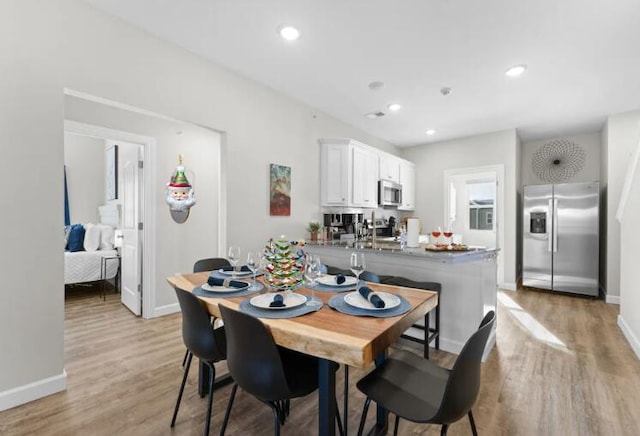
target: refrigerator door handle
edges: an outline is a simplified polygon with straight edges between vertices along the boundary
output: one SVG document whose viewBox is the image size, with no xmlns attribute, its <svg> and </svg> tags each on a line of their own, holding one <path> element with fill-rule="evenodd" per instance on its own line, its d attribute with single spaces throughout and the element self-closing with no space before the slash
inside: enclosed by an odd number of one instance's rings
<svg viewBox="0 0 640 436">
<path fill-rule="evenodd" d="M 557 252 L 558 250 L 558 233 L 557 229 L 558 213 L 558 199 L 554 199 L 553 202 L 553 224 L 552 228 L 553 236 L 553 252 Z"/>
<path fill-rule="evenodd" d="M 553 200 L 551 199 L 550 198 L 548 202 L 550 222 L 547 228 L 549 236 L 548 237 L 548 251 L 551 252 L 554 250 L 553 245 L 554 224 L 553 211 Z"/>
</svg>

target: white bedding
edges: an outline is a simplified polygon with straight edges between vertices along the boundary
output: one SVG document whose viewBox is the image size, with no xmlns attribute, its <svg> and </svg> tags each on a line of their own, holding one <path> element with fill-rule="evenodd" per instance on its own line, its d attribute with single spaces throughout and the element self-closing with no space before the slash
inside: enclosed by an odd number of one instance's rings
<svg viewBox="0 0 640 436">
<path fill-rule="evenodd" d="M 84 251 L 72 252 L 65 252 L 65 284 L 70 284 L 95 281 L 102 280 L 101 273 L 101 257 L 116 256 L 117 250 L 99 250 L 91 252 Z M 111 279 L 115 277 L 118 271 L 119 261 L 115 260 L 110 260 L 106 262 L 107 270 L 105 279 Z"/>
</svg>

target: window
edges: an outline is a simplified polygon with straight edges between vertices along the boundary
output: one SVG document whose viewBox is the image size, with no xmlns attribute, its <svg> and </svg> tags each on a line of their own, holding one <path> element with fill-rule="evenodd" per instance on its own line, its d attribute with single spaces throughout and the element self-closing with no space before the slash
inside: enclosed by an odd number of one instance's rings
<svg viewBox="0 0 640 436">
<path fill-rule="evenodd" d="M 490 231 L 494 230 L 493 222 L 493 218 L 495 202 L 495 184 L 492 182 L 467 182 L 469 201 L 469 228 L 472 230 L 486 230 Z"/>
</svg>

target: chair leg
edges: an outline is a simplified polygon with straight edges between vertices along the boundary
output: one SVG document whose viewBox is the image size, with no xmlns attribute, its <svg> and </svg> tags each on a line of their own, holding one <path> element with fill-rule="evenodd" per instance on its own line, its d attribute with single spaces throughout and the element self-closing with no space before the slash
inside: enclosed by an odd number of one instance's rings
<svg viewBox="0 0 640 436">
<path fill-rule="evenodd" d="M 435 339 L 435 349 L 438 350 L 440 349 L 439 343 L 440 345 L 440 301 L 439 301 L 437 306 L 436 307 L 435 322 L 436 326 L 435 326 L 437 333 L 437 335 Z"/>
<path fill-rule="evenodd" d="M 399 418 L 401 418 L 397 415 L 396 414 L 395 421 L 394 432 L 394 436 L 397 436 L 398 432 L 399 422 Z"/>
<path fill-rule="evenodd" d="M 429 313 L 427 313 L 424 318 L 424 324 L 425 328 L 424 333 L 424 357 L 425 359 L 429 359 L 429 330 L 430 320 Z"/>
<path fill-rule="evenodd" d="M 237 383 L 234 383 L 232 390 L 227 407 L 224 418 L 222 427 L 220 432 L 220 436 L 224 436 L 230 415 L 232 407 L 234 401 L 238 386 Z"/>
<path fill-rule="evenodd" d="M 187 360 L 186 365 L 184 368 L 182 381 L 175 407 L 170 427 L 174 427 L 182 397 L 187 378 L 193 355 L 188 349 L 187 351 Z"/>
<path fill-rule="evenodd" d="M 344 399 L 343 403 L 344 410 L 343 408 L 344 424 L 344 435 L 348 434 L 348 402 L 349 380 L 349 366 L 345 364 L 344 367 Z"/>
<path fill-rule="evenodd" d="M 185 353 L 182 364 L 183 368 L 184 367 L 188 356 L 189 350 L 186 350 Z"/>
<path fill-rule="evenodd" d="M 336 413 L 336 421 L 338 428 L 338 429 L 340 436 L 346 436 L 346 432 L 343 426 L 338 407 L 337 398 L 334 398 Z M 346 426 L 346 422 L 345 420 L 345 424 Z"/>
<path fill-rule="evenodd" d="M 213 388 L 215 377 L 215 368 L 213 364 L 207 361 L 206 364 L 210 369 L 209 374 L 209 391 L 208 408 L 206 418 L 205 429 L 204 436 L 209 436 L 211 415 L 213 402 Z"/>
<path fill-rule="evenodd" d="M 274 436 L 280 436 L 280 414 L 278 406 L 276 402 L 268 402 L 265 404 L 267 404 L 272 408 L 274 415 Z"/>
<path fill-rule="evenodd" d="M 447 424 L 443 424 L 441 430 L 441 436 L 446 436 L 447 434 L 448 429 L 448 425 Z"/>
<path fill-rule="evenodd" d="M 361 418 L 357 435 L 362 436 L 363 431 L 369 406 L 371 401 L 371 397 L 367 397 L 365 401 Z"/>
<path fill-rule="evenodd" d="M 473 435 L 474 436 L 478 436 L 476 427 L 474 419 L 471 410 L 469 410 L 468 415 L 472 431 Z"/>
</svg>

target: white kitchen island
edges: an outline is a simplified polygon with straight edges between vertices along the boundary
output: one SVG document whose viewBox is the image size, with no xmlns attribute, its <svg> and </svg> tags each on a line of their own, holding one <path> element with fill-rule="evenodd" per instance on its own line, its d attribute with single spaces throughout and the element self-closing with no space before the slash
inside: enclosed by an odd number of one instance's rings
<svg viewBox="0 0 640 436">
<path fill-rule="evenodd" d="M 466 341 L 478 327 L 484 315 L 491 310 L 496 310 L 497 290 L 497 250 L 474 250 L 462 252 L 429 252 L 422 248 L 399 250 L 362 248 L 357 251 L 365 252 L 366 270 L 379 275 L 401 276 L 416 281 L 429 281 L 441 283 L 442 289 L 440 295 L 440 349 L 457 354 L 460 352 Z M 323 264 L 349 269 L 350 254 L 356 250 L 352 247 L 338 244 L 316 245 L 308 244 L 304 249 L 310 253 L 319 255 Z M 485 350 L 485 358 L 495 344 L 495 323 Z M 417 329 L 410 329 L 406 334 L 422 338 L 425 333 Z"/>
</svg>

